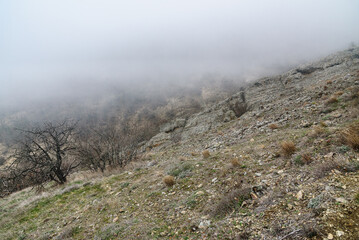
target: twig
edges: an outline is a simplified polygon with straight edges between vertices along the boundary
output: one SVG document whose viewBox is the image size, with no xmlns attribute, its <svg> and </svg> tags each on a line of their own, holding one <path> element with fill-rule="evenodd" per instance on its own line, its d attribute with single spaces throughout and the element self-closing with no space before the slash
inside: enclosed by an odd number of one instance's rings
<svg viewBox="0 0 359 240">
<path fill-rule="evenodd" d="M 279 239 L 280 240 L 282 240 L 300 231 L 301 231 L 301 229 L 297 229 L 299 230 L 296 230 L 286 235 Z"/>
</svg>

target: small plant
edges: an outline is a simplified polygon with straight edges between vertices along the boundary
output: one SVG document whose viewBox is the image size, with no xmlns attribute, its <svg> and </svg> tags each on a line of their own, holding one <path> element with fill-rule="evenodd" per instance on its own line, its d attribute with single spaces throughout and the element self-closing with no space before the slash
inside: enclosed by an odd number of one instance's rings
<svg viewBox="0 0 359 240">
<path fill-rule="evenodd" d="M 349 126 L 341 132 L 341 136 L 344 143 L 351 147 L 355 150 L 359 150 L 359 122 L 357 122 Z"/>
<path fill-rule="evenodd" d="M 207 150 L 203 151 L 202 154 L 203 158 L 205 158 L 205 159 L 209 157 L 210 156 L 210 152 Z"/>
<path fill-rule="evenodd" d="M 168 175 L 163 178 L 163 182 L 166 186 L 170 187 L 174 185 L 175 184 L 175 180 L 173 176 L 169 175 Z"/>
<path fill-rule="evenodd" d="M 311 163 L 313 160 L 310 154 L 306 153 L 304 154 L 295 156 L 294 161 L 295 164 L 303 166 L 303 165 Z"/>
<path fill-rule="evenodd" d="M 303 164 L 308 164 L 312 162 L 313 160 L 313 159 L 309 153 L 306 153 L 301 156 L 302 157 L 301 160 L 305 163 Z"/>
<path fill-rule="evenodd" d="M 292 155 L 293 155 L 296 150 L 295 144 L 291 141 L 283 141 L 281 144 L 281 148 L 284 155 L 284 156 L 288 157 Z"/>
<path fill-rule="evenodd" d="M 231 162 L 232 167 L 239 167 L 240 166 L 240 162 L 239 162 L 238 158 L 233 158 L 232 157 Z"/>
<path fill-rule="evenodd" d="M 124 229 L 122 226 L 112 223 L 114 224 L 109 224 L 106 226 L 97 234 L 96 235 L 94 239 L 97 240 L 106 240 L 115 239 L 119 239 L 120 235 L 120 233 L 124 231 Z"/>
<path fill-rule="evenodd" d="M 359 192 L 356 194 L 354 199 L 357 204 L 359 204 Z"/>
<path fill-rule="evenodd" d="M 225 195 L 215 207 L 212 213 L 213 216 L 218 216 L 220 217 L 225 215 L 236 209 L 240 208 L 242 205 L 243 201 L 250 199 L 251 188 L 243 188 L 239 189 L 236 189 L 232 191 Z"/>
<path fill-rule="evenodd" d="M 187 162 L 186 164 L 186 162 L 181 164 L 171 169 L 168 173 L 168 175 L 180 178 L 182 178 L 190 176 L 193 168 L 193 165 Z"/>
<path fill-rule="evenodd" d="M 340 146 L 338 150 L 339 150 L 340 153 L 345 153 L 349 151 L 350 149 L 350 147 L 346 145 L 341 145 L 343 146 Z"/>
<path fill-rule="evenodd" d="M 302 165 L 300 166 L 304 165 L 304 163 L 302 159 L 302 156 L 301 155 L 297 155 L 294 159 L 294 163 L 297 165 Z"/>
<path fill-rule="evenodd" d="M 280 128 L 279 127 L 277 124 L 273 123 L 271 124 L 269 124 L 268 127 L 273 130 Z"/>
</svg>

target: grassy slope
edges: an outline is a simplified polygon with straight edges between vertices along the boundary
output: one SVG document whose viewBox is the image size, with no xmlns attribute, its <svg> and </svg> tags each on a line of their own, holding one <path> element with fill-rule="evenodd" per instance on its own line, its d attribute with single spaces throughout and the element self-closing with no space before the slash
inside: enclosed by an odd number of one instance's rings
<svg viewBox="0 0 359 240">
<path fill-rule="evenodd" d="M 248 236 L 253 239 L 278 239 L 287 235 L 296 239 L 303 239 L 310 236 L 310 230 L 316 231 L 318 240 L 342 230 L 344 234 L 341 239 L 358 239 L 359 194 L 359 174 L 340 167 L 359 164 L 358 153 L 340 141 L 340 131 L 350 123 L 358 121 L 358 106 L 355 99 L 343 100 L 338 96 L 339 102 L 328 105 L 321 105 L 330 96 L 340 90 L 345 93 L 353 90 L 349 87 L 341 87 L 324 82 L 314 83 L 306 87 L 300 95 L 315 95 L 314 90 L 326 87 L 324 95 L 314 100 L 295 103 L 283 99 L 276 104 L 285 104 L 269 111 L 264 111 L 254 117 L 250 117 L 250 111 L 244 118 L 227 123 L 220 128 L 194 138 L 189 142 L 182 142 L 166 147 L 158 147 L 146 153 L 142 160 L 133 166 L 106 177 L 92 179 L 88 176 L 71 182 L 64 186 L 49 186 L 41 196 L 27 189 L 0 200 L 0 239 L 202 239 L 232 239 L 239 236 Z M 263 121 L 295 109 L 302 114 L 300 118 L 293 118 L 278 124 L 279 128 L 272 131 L 266 126 L 249 130 L 241 137 L 233 135 L 237 130 L 252 126 L 257 121 Z M 229 192 L 238 189 L 252 188 L 257 185 L 263 190 L 253 191 L 250 199 L 234 199 L 234 204 L 226 204 L 224 200 Z M 288 158 L 281 156 L 279 143 L 284 140 L 292 140 L 297 146 L 296 154 Z M 162 178 L 168 174 L 176 175 L 176 184 L 172 187 L 166 187 L 162 182 Z M 303 165 L 298 156 L 309 153 L 314 161 Z M 314 199 L 319 199 L 319 207 L 314 209 L 307 206 Z M 210 158 L 203 158 L 200 153 L 206 148 L 210 149 Z M 305 128 L 301 126 L 303 119 L 314 125 Z M 231 161 L 235 156 L 239 161 L 239 166 L 232 166 Z M 320 108 L 331 108 L 331 112 L 319 114 Z M 334 168 L 324 168 L 334 161 L 340 163 Z M 319 121 L 329 121 L 328 126 L 319 127 Z M 348 72 L 357 77 L 358 72 L 348 69 Z M 302 198 L 298 197 L 299 190 L 303 193 Z"/>
</svg>

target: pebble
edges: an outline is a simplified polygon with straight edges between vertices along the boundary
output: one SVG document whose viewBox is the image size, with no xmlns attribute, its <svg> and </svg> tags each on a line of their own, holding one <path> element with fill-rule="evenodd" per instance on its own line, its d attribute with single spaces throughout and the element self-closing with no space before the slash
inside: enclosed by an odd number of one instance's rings
<svg viewBox="0 0 359 240">
<path fill-rule="evenodd" d="M 329 239 L 329 240 L 334 238 L 333 234 L 329 233 L 327 238 Z"/>
<path fill-rule="evenodd" d="M 344 235 L 344 232 L 339 230 L 337 232 L 336 230 L 336 234 L 339 238 L 340 237 Z"/>
<path fill-rule="evenodd" d="M 203 191 L 199 191 L 195 194 L 198 196 L 204 195 L 204 192 Z"/>
</svg>

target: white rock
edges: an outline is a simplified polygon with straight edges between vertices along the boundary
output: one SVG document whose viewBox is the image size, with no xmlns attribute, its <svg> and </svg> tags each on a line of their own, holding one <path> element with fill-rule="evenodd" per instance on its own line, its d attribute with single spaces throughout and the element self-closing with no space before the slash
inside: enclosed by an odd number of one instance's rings
<svg viewBox="0 0 359 240">
<path fill-rule="evenodd" d="M 296 195 L 297 200 L 301 200 L 303 197 L 303 192 L 301 189 Z"/>
<path fill-rule="evenodd" d="M 199 225 L 199 228 L 202 229 L 208 228 L 209 227 L 211 222 L 209 221 L 211 220 L 204 220 L 206 221 L 202 221 Z"/>
<path fill-rule="evenodd" d="M 336 235 L 339 237 L 344 235 L 344 232 L 339 230 L 337 232 L 336 230 Z"/>
<path fill-rule="evenodd" d="M 342 197 L 338 197 L 340 198 L 336 198 L 336 201 L 344 204 L 347 203 L 348 203 L 348 201 Z"/>
<path fill-rule="evenodd" d="M 330 233 L 329 233 L 327 238 L 329 239 L 333 239 L 335 237 Z"/>
</svg>

